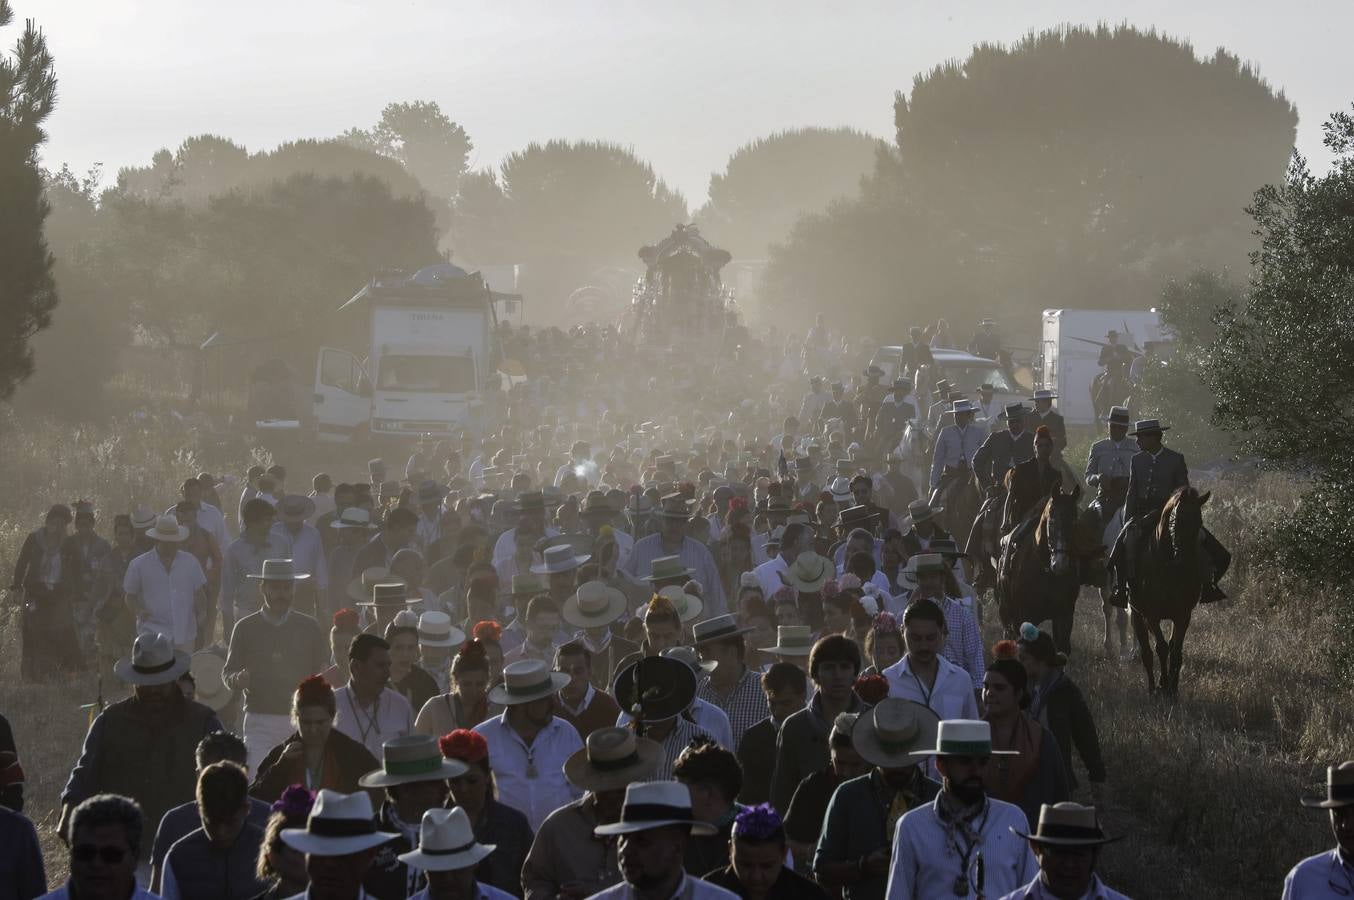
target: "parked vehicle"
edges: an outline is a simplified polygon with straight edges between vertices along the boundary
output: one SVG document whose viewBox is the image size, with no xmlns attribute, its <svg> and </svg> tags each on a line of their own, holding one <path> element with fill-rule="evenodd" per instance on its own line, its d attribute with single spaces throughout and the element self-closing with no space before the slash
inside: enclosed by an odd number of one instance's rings
<svg viewBox="0 0 1354 900">
<path fill-rule="evenodd" d="M 1131 359 L 1170 344 L 1170 336 L 1163 333 L 1159 312 L 1155 310 L 1100 310 L 1050 309 L 1043 312 L 1041 341 L 1034 365 L 1036 388 L 1055 391 L 1058 396 L 1058 408 L 1068 425 L 1090 426 L 1099 424 L 1092 395 L 1099 377 L 1104 370 L 1100 363 L 1103 348 L 1109 345 L 1108 333 L 1115 330 L 1117 344 L 1125 349 L 1122 353 Z M 1117 394 L 1132 389 L 1127 383 Z M 1124 399 L 1116 396 L 1114 403 Z"/>
</svg>

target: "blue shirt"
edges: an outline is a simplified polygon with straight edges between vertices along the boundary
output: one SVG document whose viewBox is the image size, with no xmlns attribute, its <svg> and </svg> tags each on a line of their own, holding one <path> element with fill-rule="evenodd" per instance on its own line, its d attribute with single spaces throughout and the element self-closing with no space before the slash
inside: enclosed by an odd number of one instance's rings
<svg viewBox="0 0 1354 900">
<path fill-rule="evenodd" d="M 984 862 L 984 897 L 1001 897 L 1027 884 L 1038 876 L 1039 868 L 1027 841 L 1012 833 L 1011 827 L 1027 832 L 1030 825 L 1020 807 L 991 798 L 986 799 L 987 807 L 974 822 L 980 838 L 969 857 L 967 871 L 964 865 L 964 838 L 953 835 L 941 818 L 938 809 L 944 795 L 940 794 L 931 804 L 909 811 L 899 820 L 896 830 L 886 896 L 887 900 L 930 900 L 937 897 L 976 897 L 973 884 L 976 854 L 981 852 Z M 968 890 L 963 896 L 954 894 L 953 887 L 960 876 L 967 878 Z"/>
<path fill-rule="evenodd" d="M 1285 878 L 1281 900 L 1320 900 L 1324 898 L 1340 898 L 1346 900 L 1354 893 L 1354 865 L 1343 859 L 1338 848 L 1306 858 L 1293 867 Z"/>
<path fill-rule="evenodd" d="M 1028 885 L 1004 896 L 999 900 L 1057 900 L 1052 893 L 1047 890 L 1043 884 L 1042 877 L 1038 877 Z M 1100 880 L 1098 876 L 1092 875 L 1092 879 L 1089 889 L 1080 900 L 1130 900 L 1126 896 L 1107 887 Z"/>
<path fill-rule="evenodd" d="M 703 589 L 703 618 L 710 618 L 726 614 L 728 610 L 718 569 L 709 550 L 702 543 L 685 536 L 678 555 L 683 566 L 694 571 L 694 575 L 690 576 L 699 582 Z M 664 550 L 661 535 L 653 534 L 636 541 L 631 552 L 622 569 L 633 578 L 640 579 L 651 575 L 653 560 L 671 555 Z"/>
<path fill-rule="evenodd" d="M 34 826 L 27 818 L 0 806 L 0 900 L 30 900 L 47 892 L 47 883 L 41 852 Z"/>
</svg>

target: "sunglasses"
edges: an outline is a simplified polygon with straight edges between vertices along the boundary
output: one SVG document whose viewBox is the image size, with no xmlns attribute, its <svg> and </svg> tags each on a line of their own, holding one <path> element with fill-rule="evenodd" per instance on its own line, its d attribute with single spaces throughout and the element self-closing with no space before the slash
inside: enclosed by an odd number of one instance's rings
<svg viewBox="0 0 1354 900">
<path fill-rule="evenodd" d="M 87 864 L 93 862 L 96 857 L 106 864 L 111 865 L 120 864 L 130 852 L 125 848 L 110 846 L 99 846 L 87 844 L 75 845 L 72 851 L 72 857 L 75 862 Z"/>
</svg>

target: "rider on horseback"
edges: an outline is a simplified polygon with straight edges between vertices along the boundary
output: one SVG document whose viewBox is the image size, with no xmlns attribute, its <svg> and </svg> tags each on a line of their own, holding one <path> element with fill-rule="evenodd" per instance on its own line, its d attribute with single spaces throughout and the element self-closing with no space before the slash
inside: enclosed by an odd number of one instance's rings
<svg viewBox="0 0 1354 900">
<path fill-rule="evenodd" d="M 974 458 L 983 444 L 985 433 L 982 428 L 973 424 L 978 408 L 972 400 L 960 400 L 953 405 L 954 424 L 948 425 L 938 434 L 934 449 L 930 477 L 930 485 L 933 491 L 940 487 L 942 483 L 957 477 L 969 477 L 972 471 Z"/>
<path fill-rule="evenodd" d="M 1025 419 L 1028 409 L 1020 402 L 1007 403 L 1001 417 L 1007 421 L 1007 430 L 994 432 L 987 438 L 973 458 L 972 464 L 980 486 L 986 492 L 1000 494 L 1007 470 L 1015 464 L 1034 456 L 1033 435 L 1025 430 Z"/>
<path fill-rule="evenodd" d="M 1028 423 L 1031 428 L 1046 426 L 1051 433 L 1055 449 L 1060 453 L 1066 449 L 1068 443 L 1064 417 L 1053 408 L 1053 401 L 1058 398 L 1053 390 L 1036 390 L 1031 400 L 1034 404 L 1034 411 L 1030 414 Z"/>
<path fill-rule="evenodd" d="M 882 401 L 871 427 L 867 429 L 867 446 L 872 446 L 877 455 L 882 455 L 900 443 L 906 423 L 916 417 L 916 408 L 909 398 L 912 392 L 912 387 L 906 379 L 899 377 L 894 380 L 891 391 Z"/>
<path fill-rule="evenodd" d="M 927 412 L 927 423 L 929 428 L 934 431 L 938 426 L 945 413 L 950 410 L 951 404 L 950 396 L 951 390 L 951 383 L 946 379 L 941 379 L 935 383 L 932 395 L 934 399 Z"/>
<path fill-rule="evenodd" d="M 1159 515 L 1164 504 L 1177 489 L 1189 485 L 1188 469 L 1183 455 L 1162 445 L 1163 434 L 1170 426 L 1162 426 L 1157 419 L 1139 420 L 1128 436 L 1137 438 L 1138 452 L 1131 459 L 1128 487 L 1124 510 L 1125 524 L 1110 553 L 1109 566 L 1116 583 L 1111 602 L 1121 608 L 1127 607 L 1129 587 L 1137 577 L 1137 559 L 1143 540 Z M 1230 563 L 1230 555 L 1205 528 L 1200 559 L 1204 568 L 1201 601 L 1205 603 L 1225 599 L 1226 595 L 1216 583 Z"/>
</svg>

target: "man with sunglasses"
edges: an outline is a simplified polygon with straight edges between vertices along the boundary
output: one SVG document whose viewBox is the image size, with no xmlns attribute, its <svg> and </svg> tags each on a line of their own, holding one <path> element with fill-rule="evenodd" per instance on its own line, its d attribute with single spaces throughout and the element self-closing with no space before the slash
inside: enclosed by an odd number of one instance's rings
<svg viewBox="0 0 1354 900">
<path fill-rule="evenodd" d="M 127 797 L 111 794 L 97 794 L 80 803 L 71 814 L 67 840 L 70 847 L 70 877 L 63 886 L 40 899 L 45 900 L 154 900 L 156 896 L 137 885 L 136 874 L 143 836 L 143 819 L 140 807 Z"/>
</svg>

